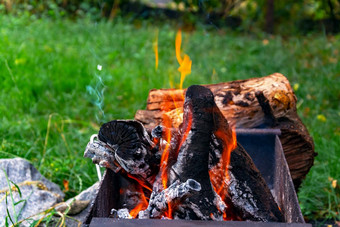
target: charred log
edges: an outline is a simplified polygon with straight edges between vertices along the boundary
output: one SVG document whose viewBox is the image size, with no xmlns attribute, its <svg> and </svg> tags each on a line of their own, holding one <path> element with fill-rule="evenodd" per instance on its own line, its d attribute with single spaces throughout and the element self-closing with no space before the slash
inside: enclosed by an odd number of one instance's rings
<svg viewBox="0 0 340 227">
<path fill-rule="evenodd" d="M 241 145 L 237 143 L 237 147 L 231 152 L 228 170 L 230 178 L 228 183 L 223 187 L 226 187 L 224 194 L 226 195 L 225 202 L 228 204 L 232 204 L 236 213 L 240 215 L 241 220 L 263 221 L 280 222 L 284 222 L 284 217 L 277 205 L 271 193 L 259 171 L 254 164 L 251 158 Z M 216 148 L 216 144 L 221 143 L 223 148 L 224 147 L 228 146 L 232 137 L 232 132 L 227 120 L 215 104 L 212 112 L 213 114 L 215 128 L 214 131 L 217 141 L 213 142 L 215 148 Z M 217 188 L 221 188 L 223 180 L 217 178 L 212 184 Z M 221 146 L 217 145 L 217 149 L 214 149 L 214 152 L 218 152 L 215 156 L 221 156 Z M 210 171 L 217 171 L 223 169 L 214 167 Z M 219 139 L 219 134 L 225 135 L 224 140 Z M 219 177 L 223 174 L 219 173 Z"/>
<path fill-rule="evenodd" d="M 176 163 L 169 168 L 169 177 L 168 185 L 177 180 L 184 181 L 189 179 L 193 179 L 200 183 L 202 188 L 200 194 L 189 197 L 186 201 L 193 207 L 198 207 L 201 213 L 197 213 L 195 209 L 190 212 L 190 207 L 183 204 L 185 213 L 181 213 L 181 209 L 177 210 L 174 215 L 180 218 L 201 219 L 210 219 L 212 213 L 214 218 L 218 218 L 223 205 L 219 204 L 219 198 L 212 187 L 218 188 L 224 183 L 223 172 L 218 174 L 223 177 L 215 180 L 218 182 L 210 182 L 209 167 L 213 166 L 214 162 L 211 157 L 220 158 L 225 147 L 231 144 L 232 131 L 227 121 L 216 105 L 214 101 L 213 95 L 209 89 L 201 86 L 191 86 L 186 93 L 186 98 L 184 106 L 184 111 L 183 124 L 180 129 L 183 134 L 190 126 L 190 131 L 180 147 Z M 230 180 L 225 186 L 225 204 L 230 207 L 225 207 L 226 213 L 239 214 L 231 218 L 238 220 L 269 221 L 274 221 L 283 222 L 284 218 L 264 180 L 247 153 L 239 144 L 231 154 L 229 168 L 230 176 Z M 224 140 L 220 139 L 222 133 Z"/>
<path fill-rule="evenodd" d="M 241 146 L 239 146 L 231 153 L 230 168 L 229 170 L 230 174 L 230 181 L 228 187 L 228 192 L 227 196 L 232 202 L 237 213 L 241 214 L 242 221 L 243 220 L 278 222 L 284 222 L 284 218 L 271 193 L 265 182 L 249 156 Z M 247 169 L 243 167 L 247 165 Z"/>
<path fill-rule="evenodd" d="M 123 208 L 121 209 L 117 209 L 119 210 L 113 209 L 111 210 L 110 215 L 111 218 L 124 219 L 130 219 L 132 218 L 130 214 L 129 215 L 129 210 L 127 208 Z"/>
<path fill-rule="evenodd" d="M 150 139 L 148 134 L 141 123 L 134 121 L 128 121 L 116 120 L 103 124 L 99 131 L 98 137 L 99 141 L 90 141 L 83 156 L 92 158 L 93 162 L 107 168 L 109 168 L 117 172 L 122 168 L 126 173 L 131 175 L 143 182 L 145 186 L 151 189 L 154 181 L 155 173 L 157 173 L 159 168 L 159 155 L 157 154 L 158 150 L 154 143 Z"/>
<path fill-rule="evenodd" d="M 201 187 L 201 190 L 199 194 L 189 197 L 186 203 L 180 205 L 185 209 L 179 209 L 174 212 L 174 216 L 183 219 L 190 219 L 195 220 L 199 219 L 204 220 L 208 220 L 213 218 L 217 219 L 222 217 L 222 213 L 217 204 L 218 196 L 215 192 L 210 181 L 209 170 L 209 151 L 211 139 L 211 135 L 214 127 L 213 116 L 211 112 L 214 105 L 214 100 L 213 95 L 210 90 L 200 86 L 191 86 L 187 92 L 184 107 L 184 111 L 183 124 L 181 128 L 182 133 L 182 137 L 179 141 L 180 144 L 179 151 L 176 163 L 169 167 L 168 174 L 168 185 L 178 180 L 182 182 L 192 179 L 200 183 Z"/>
</svg>

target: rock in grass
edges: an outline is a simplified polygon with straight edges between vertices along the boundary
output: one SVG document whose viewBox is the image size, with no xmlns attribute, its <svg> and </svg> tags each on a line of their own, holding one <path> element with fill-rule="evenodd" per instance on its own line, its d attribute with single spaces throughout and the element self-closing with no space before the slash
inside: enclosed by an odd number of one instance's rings
<svg viewBox="0 0 340 227">
<path fill-rule="evenodd" d="M 20 158 L 16 158 L 12 159 L 0 159 L 0 226 L 5 225 L 6 217 L 8 223 L 11 225 L 15 220 L 19 221 L 35 215 L 50 208 L 57 203 L 62 201 L 64 194 L 61 190 L 58 185 L 49 181 L 43 176 L 39 172 L 31 163 L 24 159 Z M 17 187 L 12 183 L 7 182 L 5 172 L 7 175 L 9 180 L 15 183 Z M 25 223 L 26 225 L 34 221 L 32 219 L 28 219 Z M 14 202 L 12 200 L 9 189 L 11 189 Z"/>
<path fill-rule="evenodd" d="M 78 223 L 82 223 L 85 221 L 86 217 L 90 211 L 91 207 L 91 205 L 95 199 L 97 195 L 99 187 L 99 182 L 97 182 L 87 189 L 83 191 L 78 195 L 66 201 L 66 203 L 71 204 L 70 208 L 71 208 L 67 214 L 68 215 L 72 217 L 74 219 L 67 218 L 66 221 L 66 226 L 70 227 L 74 226 L 78 226 Z M 76 221 L 74 220 L 78 220 L 78 222 Z"/>
</svg>

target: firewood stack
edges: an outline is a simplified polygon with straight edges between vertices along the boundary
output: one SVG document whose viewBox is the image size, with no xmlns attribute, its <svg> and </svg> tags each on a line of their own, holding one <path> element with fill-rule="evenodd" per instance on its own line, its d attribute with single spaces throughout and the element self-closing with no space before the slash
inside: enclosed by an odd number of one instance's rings
<svg viewBox="0 0 340 227">
<path fill-rule="evenodd" d="M 121 191 L 121 198 L 128 198 L 128 192 L 138 196 L 133 207 L 139 208 L 138 218 L 164 218 L 202 220 L 242 220 L 283 222 L 284 218 L 271 193 L 260 173 L 247 153 L 240 144 L 236 142 L 233 131 L 223 113 L 215 102 L 216 96 L 206 87 L 194 85 L 187 89 L 182 109 L 183 115 L 182 123 L 178 127 L 168 128 L 161 124 L 148 134 L 143 125 L 136 121 L 112 121 L 103 125 L 98 134 L 97 141 L 92 138 L 85 151 L 85 157 L 91 157 L 93 162 L 110 169 L 114 171 L 127 179 L 134 179 L 134 181 Z M 126 208 L 112 211 L 113 216 L 119 218 L 130 218 L 135 210 Z M 131 201 L 124 201 L 129 203 L 131 207 Z"/>
<path fill-rule="evenodd" d="M 296 112 L 296 105 L 297 99 L 286 77 L 278 73 L 264 77 L 209 85 L 203 85 L 212 91 L 216 105 L 226 119 L 238 128 L 272 128 L 281 130 L 280 138 L 285 155 L 296 190 L 297 189 L 313 164 L 315 155 L 313 140 Z M 172 121 L 172 126 L 176 128 L 181 124 L 183 120 L 176 117 L 172 117 L 171 112 L 183 112 L 184 97 L 188 89 L 181 90 L 177 89 L 153 89 L 149 93 L 146 110 L 139 110 L 136 112 L 135 119 L 143 124 L 146 129 L 150 131 L 159 124 L 162 124 L 163 117 L 165 112 L 169 113 L 169 116 Z"/>
</svg>

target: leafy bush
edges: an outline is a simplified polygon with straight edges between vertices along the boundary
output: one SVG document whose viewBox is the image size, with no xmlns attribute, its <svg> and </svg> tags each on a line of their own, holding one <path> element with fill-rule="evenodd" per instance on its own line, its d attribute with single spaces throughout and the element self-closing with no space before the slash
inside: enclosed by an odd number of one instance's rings
<svg viewBox="0 0 340 227">
<path fill-rule="evenodd" d="M 103 18 L 112 18 L 118 15 L 137 14 L 131 17 L 135 19 L 137 15 L 142 18 L 155 18 L 159 19 L 159 13 L 151 12 L 146 12 L 141 9 L 131 9 L 134 5 L 128 5 L 132 3 L 139 3 L 149 5 L 154 5 L 152 0 L 82 0 L 47 0 L 43 1 L 35 0 L 0 0 L 4 3 L 0 5 L 0 13 L 3 12 L 19 15 L 27 14 L 36 17 L 45 16 L 53 18 L 67 17 L 76 18 L 85 16 L 95 20 Z M 277 32 L 286 34 L 299 31 L 308 32 L 312 30 L 321 30 L 325 28 L 335 32 L 340 31 L 340 1 L 336 0 L 304 0 L 300 1 L 290 0 L 284 1 L 274 1 L 273 20 Z M 171 9 L 181 11 L 184 16 L 177 18 L 183 22 L 194 24 L 200 21 L 204 18 L 214 17 L 213 21 L 224 20 L 228 15 L 243 19 L 242 28 L 247 31 L 256 31 L 265 27 L 268 22 L 266 15 L 268 4 L 268 0 L 226 0 L 222 1 L 218 0 L 173 0 L 169 6 Z M 129 11 L 119 11 L 123 8 L 131 10 Z"/>
</svg>

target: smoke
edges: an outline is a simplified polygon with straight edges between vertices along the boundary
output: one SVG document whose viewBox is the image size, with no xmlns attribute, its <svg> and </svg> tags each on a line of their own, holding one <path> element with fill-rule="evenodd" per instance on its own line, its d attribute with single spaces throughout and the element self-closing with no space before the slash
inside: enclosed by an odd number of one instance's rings
<svg viewBox="0 0 340 227">
<path fill-rule="evenodd" d="M 98 108 L 98 112 L 95 115 L 97 122 L 104 122 L 105 120 L 105 113 L 103 108 L 104 106 L 104 94 L 106 87 L 103 81 L 103 77 L 101 74 L 102 67 L 101 65 L 97 65 L 97 71 L 94 78 L 89 85 L 86 86 L 86 90 L 89 95 L 90 102 L 96 107 Z"/>
</svg>

